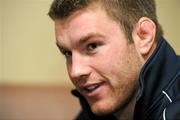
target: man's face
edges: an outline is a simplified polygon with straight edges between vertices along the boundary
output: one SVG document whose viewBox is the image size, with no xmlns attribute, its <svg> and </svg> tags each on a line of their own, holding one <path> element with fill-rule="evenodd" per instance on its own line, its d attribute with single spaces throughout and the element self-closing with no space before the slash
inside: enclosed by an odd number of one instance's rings
<svg viewBox="0 0 180 120">
<path fill-rule="evenodd" d="M 74 14 L 64 21 L 60 20 L 55 20 L 55 30 L 56 34 L 57 44 L 61 51 L 66 57 L 67 63 L 67 68 L 70 78 L 72 82 L 76 87 L 79 92 L 83 95 L 89 104 L 92 111 L 96 114 L 101 115 L 110 113 L 116 110 L 124 107 L 127 103 L 131 101 L 135 94 L 138 88 L 138 77 L 140 69 L 142 65 L 139 59 L 137 51 L 134 44 L 130 44 L 122 31 L 119 26 L 119 24 L 108 17 L 104 10 L 98 9 L 94 10 L 87 10 L 75 12 Z"/>
</svg>

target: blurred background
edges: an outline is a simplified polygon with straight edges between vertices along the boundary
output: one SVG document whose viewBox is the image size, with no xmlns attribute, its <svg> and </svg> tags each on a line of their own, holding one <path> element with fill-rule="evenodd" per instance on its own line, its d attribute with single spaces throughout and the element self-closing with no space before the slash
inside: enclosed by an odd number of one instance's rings
<svg viewBox="0 0 180 120">
<path fill-rule="evenodd" d="M 71 120 L 77 114 L 80 109 L 77 99 L 71 96 L 70 91 L 73 87 L 67 75 L 65 64 L 65 60 L 56 47 L 54 33 L 54 24 L 47 15 L 48 10 L 52 0 L 0 0 L 0 120 Z M 158 18 L 164 30 L 165 36 L 169 43 L 174 47 L 176 52 L 180 55 L 180 0 L 156 0 L 157 4 L 157 10 Z"/>
</svg>

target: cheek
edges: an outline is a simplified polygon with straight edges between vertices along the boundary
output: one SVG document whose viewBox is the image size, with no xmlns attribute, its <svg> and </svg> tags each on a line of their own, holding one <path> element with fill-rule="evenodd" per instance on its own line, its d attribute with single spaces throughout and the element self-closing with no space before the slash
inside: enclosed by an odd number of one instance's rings
<svg viewBox="0 0 180 120">
<path fill-rule="evenodd" d="M 114 50 L 106 52 L 103 56 L 99 57 L 99 59 L 95 61 L 97 62 L 96 65 L 98 70 L 99 67 L 99 71 L 100 69 L 102 73 L 107 74 L 118 74 L 121 70 L 123 66 L 123 59 L 124 59 L 122 55 L 123 54 L 120 54 L 116 53 L 120 51 L 112 51 Z"/>
<path fill-rule="evenodd" d="M 110 51 L 103 57 L 99 58 L 99 62 L 96 65 L 96 67 L 100 72 L 104 76 L 108 79 L 111 84 L 113 84 L 112 87 L 115 84 L 123 84 L 121 83 L 127 84 L 133 80 L 134 80 L 137 74 L 136 68 L 133 63 L 134 56 L 132 59 L 130 54 L 127 49 L 125 52 L 125 50 L 117 49 L 119 50 Z"/>
<path fill-rule="evenodd" d="M 113 55 L 108 53 L 103 53 L 105 54 L 102 54 L 96 57 L 95 59 L 91 60 L 91 64 L 93 68 L 95 73 L 100 75 L 101 76 L 106 77 L 104 78 L 109 78 L 112 73 L 114 72 L 113 68 L 114 64 L 113 66 L 114 62 L 114 58 L 113 60 L 114 56 Z"/>
</svg>

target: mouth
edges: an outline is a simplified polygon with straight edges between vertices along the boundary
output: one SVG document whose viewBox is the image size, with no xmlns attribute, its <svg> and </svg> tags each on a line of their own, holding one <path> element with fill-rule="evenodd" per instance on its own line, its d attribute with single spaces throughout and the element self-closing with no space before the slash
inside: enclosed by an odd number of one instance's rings
<svg viewBox="0 0 180 120">
<path fill-rule="evenodd" d="M 90 92 L 91 92 L 97 89 L 100 85 L 96 84 L 97 85 L 91 85 L 83 88 L 85 91 Z"/>
<path fill-rule="evenodd" d="M 82 94 L 88 97 L 95 97 L 99 96 L 102 90 L 101 88 L 103 87 L 104 83 L 105 82 L 100 82 L 102 83 L 88 84 L 87 84 L 81 87 L 80 90 Z"/>
</svg>

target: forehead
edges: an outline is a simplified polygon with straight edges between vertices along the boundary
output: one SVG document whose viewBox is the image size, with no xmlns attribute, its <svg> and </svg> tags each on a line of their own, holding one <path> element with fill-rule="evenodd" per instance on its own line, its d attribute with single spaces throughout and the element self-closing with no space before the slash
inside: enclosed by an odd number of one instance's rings
<svg viewBox="0 0 180 120">
<path fill-rule="evenodd" d="M 60 20 L 60 19 L 55 20 L 55 25 L 56 37 L 57 41 L 61 42 L 65 42 L 69 40 L 71 40 L 76 41 L 81 39 L 81 37 L 86 37 L 86 35 L 88 35 L 92 33 L 97 33 L 105 36 L 109 34 L 110 35 L 111 35 L 115 32 L 117 32 L 117 29 L 120 29 L 119 24 L 110 18 L 103 9 L 99 8 L 97 9 L 93 9 L 95 10 L 89 9 L 81 10 L 76 12 L 68 18 L 64 20 Z"/>
<path fill-rule="evenodd" d="M 61 29 L 66 29 L 70 27 L 74 27 L 75 25 L 75 27 L 81 24 L 82 25 L 77 28 L 85 26 L 94 22 L 102 22 L 108 19 L 110 20 L 110 19 L 107 15 L 105 11 L 105 10 L 100 7 L 98 8 L 92 9 L 92 8 L 79 10 L 72 14 L 72 15 L 65 19 L 56 19 L 55 22 L 55 27 L 59 27 L 60 25 Z"/>
<path fill-rule="evenodd" d="M 95 11 L 89 10 L 80 10 L 76 12 L 70 16 L 66 19 L 56 19 L 55 22 L 55 29 L 59 31 L 60 30 L 68 30 L 68 31 L 70 30 L 75 31 L 77 29 L 81 29 L 87 27 L 85 26 L 90 26 L 88 27 L 92 26 L 93 22 L 95 22 L 97 18 L 97 14 L 99 14 Z"/>
<path fill-rule="evenodd" d="M 77 28 L 82 27 L 86 25 L 91 24 L 91 23 L 96 21 L 100 19 L 103 20 L 103 19 L 107 19 L 106 13 L 103 9 L 99 8 L 85 8 L 80 10 L 79 10 L 75 12 L 71 15 L 68 17 L 64 19 L 56 19 L 55 22 L 55 26 L 57 27 L 61 26 L 61 29 L 66 29 L 70 27 L 71 27 L 71 28 L 75 26 L 73 25 L 76 25 L 75 28 L 76 26 L 81 24 L 82 25 Z"/>
</svg>

